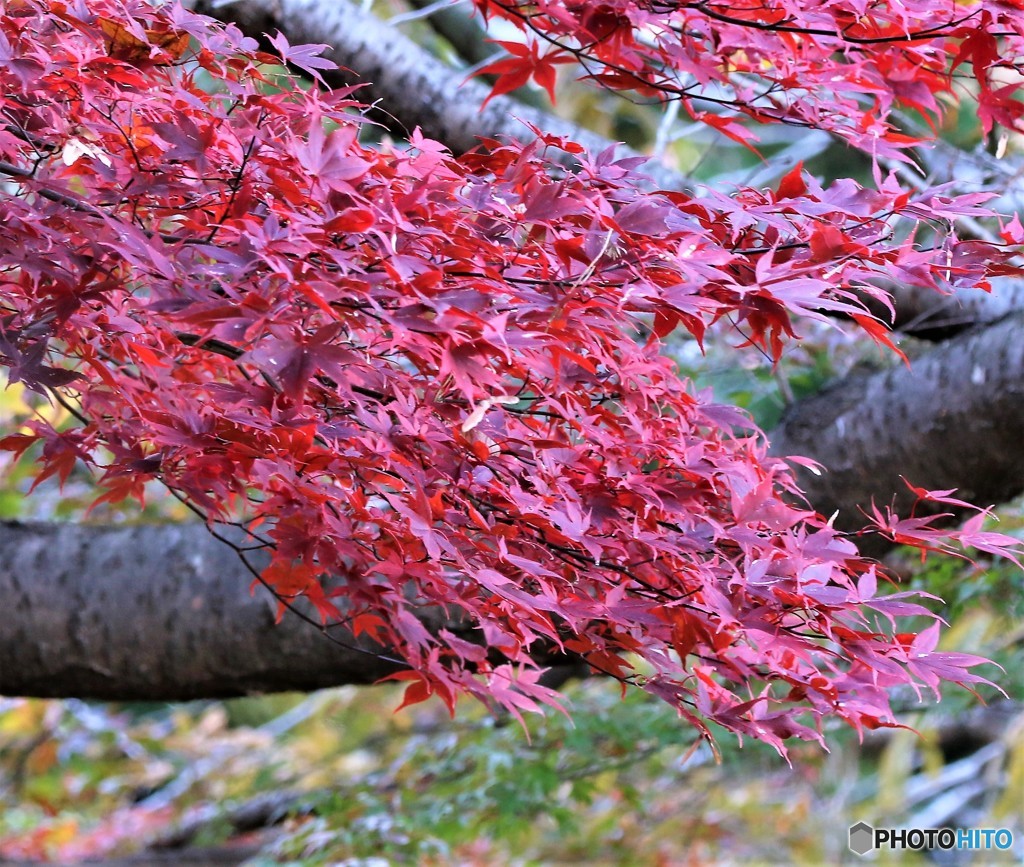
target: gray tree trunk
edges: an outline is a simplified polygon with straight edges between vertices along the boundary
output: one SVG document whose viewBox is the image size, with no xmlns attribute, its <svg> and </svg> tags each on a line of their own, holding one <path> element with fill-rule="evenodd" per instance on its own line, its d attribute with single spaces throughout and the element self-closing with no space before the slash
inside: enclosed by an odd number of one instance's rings
<svg viewBox="0 0 1024 867">
<path fill-rule="evenodd" d="M 905 513 L 915 500 L 900 477 L 926 489 L 959 489 L 958 497 L 982 506 L 1006 502 L 1024 489 L 1024 314 L 1016 313 L 995 324 L 953 338 L 913 361 L 910 367 L 900 365 L 880 372 L 855 374 L 794 405 L 770 437 L 773 454 L 812 457 L 826 468 L 820 476 L 799 468 L 797 476 L 810 504 L 826 516 L 838 511 L 836 526 L 850 531 L 866 524 L 861 509 L 893 502 Z M 876 555 L 885 549 L 883 540 L 866 540 L 861 549 Z"/>
<path fill-rule="evenodd" d="M 4 615 L 0 623 L 0 694 L 133 700 L 183 700 L 289 690 L 307 690 L 348 683 L 369 684 L 397 669 L 393 664 L 332 642 L 314 627 L 289 613 L 275 626 L 276 603 L 262 586 L 250 595 L 251 576 L 233 549 L 212 537 L 202 524 L 114 527 L 0 523 L 0 596 L 4 601 Z M 350 634 L 335 637 L 355 646 Z"/>
</svg>

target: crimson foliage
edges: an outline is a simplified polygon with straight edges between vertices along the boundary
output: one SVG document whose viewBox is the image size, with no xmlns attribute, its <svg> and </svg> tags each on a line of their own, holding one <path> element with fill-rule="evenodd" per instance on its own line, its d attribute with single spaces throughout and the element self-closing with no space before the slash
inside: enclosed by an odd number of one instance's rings
<svg viewBox="0 0 1024 867">
<path fill-rule="evenodd" d="M 939 289 L 984 283 L 1011 251 L 949 237 L 936 249 L 921 248 L 904 226 L 982 213 L 983 195 L 911 194 L 879 171 L 872 189 L 844 179 L 824 189 L 798 167 L 773 191 L 650 191 L 637 164 L 542 133 L 529 143 L 494 142 L 460 157 L 415 133 L 403 146 L 366 148 L 358 137 L 365 122 L 355 92 L 297 88 L 249 38 L 179 8 L 113 0 L 8 0 L 0 16 L 0 175 L 0 352 L 12 378 L 67 404 L 78 423 L 58 431 L 39 420 L 1 443 L 17 453 L 41 443 L 40 477 L 66 477 L 78 461 L 99 469 L 103 502 L 142 497 L 145 482 L 158 479 L 211 522 L 242 522 L 273 560 L 259 577 L 286 606 L 306 595 L 322 614 L 406 665 L 407 702 L 468 693 L 518 713 L 558 699 L 538 683 L 537 650 L 561 651 L 669 701 L 705 736 L 708 720 L 783 748 L 787 737 L 821 739 L 821 719 L 836 715 L 858 728 L 895 724 L 886 690 L 901 684 L 975 683 L 974 658 L 935 651 L 935 627 L 916 636 L 896 631 L 894 617 L 925 612 L 902 594 L 878 595 L 878 568 L 816 513 L 797 507 L 792 477 L 744 415 L 694 392 L 663 352 L 662 338 L 680 327 L 698 337 L 723 320 L 775 359 L 794 335 L 794 318 L 847 314 L 884 342 L 887 337 L 860 302 L 882 276 Z M 804 3 L 487 3 L 480 8 L 518 23 L 538 37 L 497 68 L 499 92 L 531 76 L 548 85 L 553 63 L 577 59 L 602 85 L 683 99 L 690 113 L 731 135 L 746 135 L 724 106 L 760 120 L 825 128 L 872 152 L 900 158 L 908 142 L 886 120 L 893 106 L 932 113 L 965 69 L 978 79 L 985 122 L 1016 123 L 1021 105 L 993 77 L 1018 55 L 1024 24 L 1016 7 L 1002 2 Z M 950 545 L 928 522 L 875 513 L 885 533 L 925 548 Z M 275 36 L 280 57 L 318 80 L 322 46 L 294 46 Z M 428 631 L 418 614 L 439 609 L 462 627 Z M 1010 540 L 972 528 L 967 539 L 999 552 Z M 1007 245 L 1021 241 L 1016 223 L 1005 231 Z"/>
</svg>

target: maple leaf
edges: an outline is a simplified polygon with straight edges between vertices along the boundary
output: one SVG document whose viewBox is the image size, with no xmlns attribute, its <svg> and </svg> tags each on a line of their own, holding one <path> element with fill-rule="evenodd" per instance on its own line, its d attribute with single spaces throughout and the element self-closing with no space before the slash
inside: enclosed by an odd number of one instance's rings
<svg viewBox="0 0 1024 867">
<path fill-rule="evenodd" d="M 540 54 L 539 42 L 533 41 L 525 43 L 509 41 L 493 40 L 512 56 L 485 65 L 476 71 L 474 75 L 496 75 L 497 79 L 483 105 L 495 97 L 517 89 L 532 79 L 544 89 L 553 103 L 555 102 L 556 66 L 573 62 L 573 58 L 570 54 L 556 50 Z"/>
<path fill-rule="evenodd" d="M 52 367 L 44 363 L 48 357 L 49 343 L 45 338 L 20 339 L 25 332 L 19 329 L 5 328 L 0 324 L 0 358 L 7 367 L 9 382 L 14 383 L 20 382 L 33 391 L 43 394 L 49 389 L 65 386 L 80 378 L 80 374 L 74 371 Z"/>
<path fill-rule="evenodd" d="M 154 29 L 141 28 L 136 22 L 127 23 L 104 17 L 100 17 L 97 22 L 103 34 L 106 48 L 111 57 L 128 63 L 137 64 L 148 62 L 156 64 L 169 64 L 180 60 L 188 49 L 190 38 L 188 33 L 174 30 L 166 26 Z"/>
<path fill-rule="evenodd" d="M 291 45 L 285 35 L 279 31 L 276 35 L 268 37 L 269 41 L 277 51 L 284 63 L 298 68 L 314 79 L 322 81 L 320 70 L 334 70 L 338 68 L 336 64 L 328 59 L 320 56 L 323 52 L 331 49 L 331 45 L 323 44 L 311 44 Z"/>
</svg>

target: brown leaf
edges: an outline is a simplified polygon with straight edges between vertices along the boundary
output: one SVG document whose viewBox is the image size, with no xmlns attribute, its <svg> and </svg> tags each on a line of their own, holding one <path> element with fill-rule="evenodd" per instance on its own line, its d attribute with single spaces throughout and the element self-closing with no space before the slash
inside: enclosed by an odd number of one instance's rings
<svg viewBox="0 0 1024 867">
<path fill-rule="evenodd" d="M 168 65 L 181 59 L 188 48 L 190 36 L 186 32 L 167 29 L 163 30 L 144 30 L 148 41 L 143 41 L 120 24 L 110 19 L 100 17 L 97 22 L 104 35 L 104 41 L 108 54 L 113 58 L 136 65 L 149 61 L 157 65 Z M 153 55 L 153 47 L 162 49 L 163 55 Z"/>
</svg>

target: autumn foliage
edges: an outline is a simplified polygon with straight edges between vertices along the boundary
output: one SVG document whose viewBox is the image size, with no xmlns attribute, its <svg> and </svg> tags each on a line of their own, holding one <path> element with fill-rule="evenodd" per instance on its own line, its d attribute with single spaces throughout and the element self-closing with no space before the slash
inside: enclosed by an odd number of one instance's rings
<svg viewBox="0 0 1024 867">
<path fill-rule="evenodd" d="M 40 420 L 1 441 L 14 453 L 40 446 L 39 477 L 66 477 L 79 462 L 97 468 L 103 502 L 142 497 L 145 483 L 158 479 L 211 523 L 241 522 L 273 560 L 258 576 L 287 605 L 305 595 L 327 625 L 340 624 L 406 666 L 407 701 L 471 694 L 517 713 L 558 699 L 538 682 L 536 654 L 562 652 L 670 702 L 704 734 L 709 721 L 782 747 L 786 737 L 820 739 L 822 718 L 838 716 L 857 728 L 895 724 L 886 691 L 899 684 L 974 683 L 976 658 L 936 651 L 936 627 L 905 635 L 894 618 L 925 611 L 905 594 L 879 594 L 880 568 L 800 501 L 785 463 L 767 456 L 765 439 L 742 413 L 695 392 L 663 352 L 666 335 L 725 326 L 777 359 L 802 318 L 851 317 L 883 343 L 886 332 L 863 306 L 883 277 L 942 290 L 977 285 L 1005 271 L 1022 231 L 1008 223 L 1000 247 L 943 233 L 939 244 L 919 242 L 912 226 L 983 214 L 985 194 L 910 193 L 878 163 L 872 187 L 843 179 L 824 188 L 797 166 L 775 190 L 652 191 L 638 164 L 543 134 L 530 142 L 493 141 L 459 156 L 415 132 L 401 145 L 364 147 L 358 90 L 302 89 L 280 71 L 282 59 L 315 80 L 329 65 L 318 46 L 294 46 L 274 35 L 275 58 L 236 31 L 176 7 L 110 0 L 7 0 L 0 16 L 0 354 L 12 378 L 67 404 L 77 422 L 57 431 Z M 983 124 L 1018 125 L 1021 112 L 1014 75 L 1024 38 L 1024 14 L 1011 2 L 797 3 L 542 2 L 519 5 L 484 1 L 480 11 L 516 22 L 529 38 L 496 67 L 498 93 L 532 78 L 549 87 L 554 65 L 572 62 L 602 86 L 683 102 L 691 115 L 736 138 L 752 139 L 742 118 L 828 130 L 877 158 L 904 160 L 912 140 L 896 128 L 894 109 L 935 117 L 963 75 L 975 82 Z M 878 512 L 880 531 L 920 547 L 947 547 L 957 540 L 923 519 Z M 973 523 L 959 540 L 998 552 L 1010 542 Z M 418 614 L 441 610 L 449 626 L 429 632 Z"/>
</svg>

